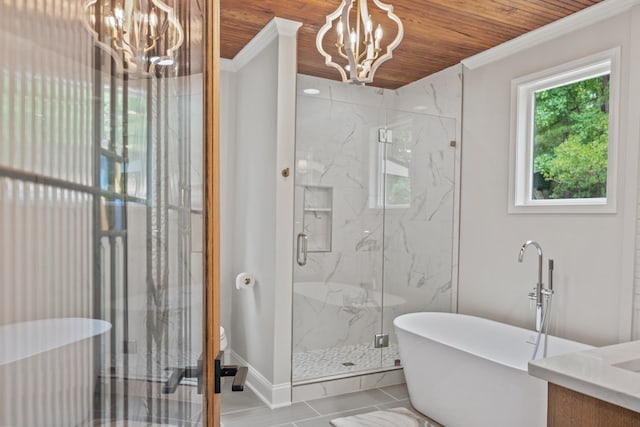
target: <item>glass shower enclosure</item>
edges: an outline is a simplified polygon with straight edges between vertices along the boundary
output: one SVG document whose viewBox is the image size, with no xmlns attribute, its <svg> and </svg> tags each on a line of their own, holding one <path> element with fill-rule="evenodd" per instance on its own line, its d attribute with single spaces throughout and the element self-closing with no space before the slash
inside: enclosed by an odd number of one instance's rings
<svg viewBox="0 0 640 427">
<path fill-rule="evenodd" d="M 298 97 L 296 154 L 295 247 L 293 310 L 293 385 L 394 368 L 401 365 L 392 322 L 397 315 L 417 311 L 452 311 L 452 269 L 455 168 L 456 123 L 454 119 L 385 108 L 383 102 L 367 105 L 299 93 Z"/>
</svg>

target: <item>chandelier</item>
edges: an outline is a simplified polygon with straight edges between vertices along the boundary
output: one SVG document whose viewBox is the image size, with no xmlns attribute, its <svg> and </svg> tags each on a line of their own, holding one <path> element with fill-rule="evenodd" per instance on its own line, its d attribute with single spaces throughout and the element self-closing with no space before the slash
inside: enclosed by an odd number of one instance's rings
<svg viewBox="0 0 640 427">
<path fill-rule="evenodd" d="M 110 53 L 127 73 L 151 72 L 158 65 L 171 65 L 175 63 L 175 52 L 182 45 L 184 38 L 183 30 L 173 8 L 159 0 L 88 0 L 85 4 L 85 9 L 87 13 L 87 26 L 93 34 L 95 42 Z"/>
<path fill-rule="evenodd" d="M 374 31 L 374 23 L 368 9 L 367 0 L 342 0 L 341 4 L 336 11 L 326 17 L 326 22 L 317 34 L 316 43 L 317 49 L 325 58 L 325 64 L 338 70 L 342 77 L 343 81 L 362 85 L 373 81 L 374 73 L 381 64 L 392 58 L 392 50 L 398 46 L 403 36 L 403 26 L 399 18 L 393 12 L 393 6 L 384 4 L 378 0 L 373 0 L 375 6 L 385 12 L 390 20 L 397 24 L 397 33 L 395 39 L 386 46 L 386 50 L 382 48 L 383 30 L 379 22 Z M 341 63 L 334 62 L 333 57 L 324 49 L 323 44 L 324 37 L 334 25 L 335 20 L 335 50 L 331 50 L 343 59 L 338 59 Z M 356 10 L 352 15 L 354 5 Z"/>
</svg>

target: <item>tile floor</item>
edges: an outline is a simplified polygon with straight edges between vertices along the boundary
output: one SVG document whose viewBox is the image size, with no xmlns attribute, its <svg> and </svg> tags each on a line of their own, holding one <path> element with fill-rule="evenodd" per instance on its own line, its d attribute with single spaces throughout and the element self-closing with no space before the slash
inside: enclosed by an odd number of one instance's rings
<svg viewBox="0 0 640 427">
<path fill-rule="evenodd" d="M 407 389 L 405 384 L 390 386 L 295 403 L 290 406 L 273 410 L 269 409 L 252 390 L 247 387 L 244 392 L 231 392 L 231 378 L 223 378 L 221 421 L 223 427 L 328 427 L 331 419 L 404 406 L 436 426 L 440 425 L 420 414 L 411 407 Z M 127 380 L 127 411 L 124 410 L 122 389 L 106 400 L 111 404 L 103 405 L 91 426 L 98 427 L 198 427 L 202 425 L 200 397 L 193 386 L 180 386 L 174 395 L 162 395 L 159 388 L 153 387 L 149 392 L 150 382 L 135 380 Z"/>
<path fill-rule="evenodd" d="M 406 385 L 397 385 L 295 403 L 288 407 L 271 410 L 247 387 L 243 393 L 234 393 L 230 391 L 230 384 L 226 384 L 222 394 L 222 411 L 221 421 L 223 427 L 327 427 L 332 419 L 346 416 L 399 407 L 404 407 L 412 410 L 434 425 L 439 425 L 421 415 L 410 406 Z"/>
<path fill-rule="evenodd" d="M 173 394 L 162 394 L 163 382 L 150 380 L 111 378 L 108 382 L 102 379 L 101 384 L 102 394 L 95 398 L 101 400 L 94 405 L 94 420 L 91 427 L 202 427 L 202 396 L 197 394 L 197 387 L 190 385 L 180 385 Z"/>
</svg>

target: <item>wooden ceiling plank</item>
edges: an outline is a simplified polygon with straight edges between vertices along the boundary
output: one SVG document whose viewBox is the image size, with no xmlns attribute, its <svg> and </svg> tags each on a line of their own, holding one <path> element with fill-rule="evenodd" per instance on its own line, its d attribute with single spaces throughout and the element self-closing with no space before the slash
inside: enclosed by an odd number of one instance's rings
<svg viewBox="0 0 640 427">
<path fill-rule="evenodd" d="M 473 14 L 494 21 L 513 26 L 516 25 L 524 30 L 527 28 L 543 25 L 548 22 L 548 17 L 540 17 L 540 14 L 532 11 L 528 8 L 515 6 L 514 2 L 503 3 L 494 1 L 477 2 L 477 6 L 470 10 L 468 0 L 446 1 L 448 0 L 431 0 L 432 3 L 437 4 L 459 11 L 468 13 L 472 10 Z M 558 14 L 558 18 L 563 17 Z"/>
</svg>

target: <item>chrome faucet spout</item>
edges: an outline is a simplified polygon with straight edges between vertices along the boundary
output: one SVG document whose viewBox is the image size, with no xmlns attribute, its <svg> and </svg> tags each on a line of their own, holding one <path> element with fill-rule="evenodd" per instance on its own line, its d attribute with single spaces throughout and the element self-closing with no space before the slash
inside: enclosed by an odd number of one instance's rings
<svg viewBox="0 0 640 427">
<path fill-rule="evenodd" d="M 519 253 L 518 260 L 521 263 L 523 259 L 525 251 L 529 246 L 533 246 L 537 249 L 538 257 L 538 284 L 542 284 L 543 255 L 541 245 L 535 241 L 529 240 L 522 245 Z"/>
<path fill-rule="evenodd" d="M 542 291 L 543 287 L 542 282 L 543 260 L 543 255 L 541 245 L 535 241 L 529 240 L 524 243 L 520 249 L 518 258 L 518 262 L 522 262 L 526 250 L 529 246 L 533 246 L 537 249 L 538 257 L 538 279 L 536 285 L 535 297 L 536 301 L 536 331 L 540 331 L 542 320 Z"/>
</svg>

